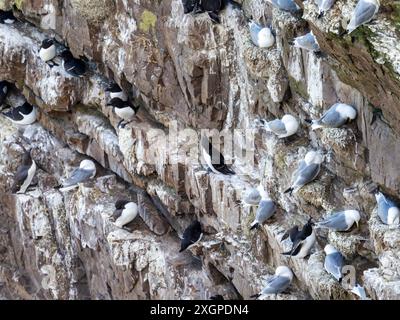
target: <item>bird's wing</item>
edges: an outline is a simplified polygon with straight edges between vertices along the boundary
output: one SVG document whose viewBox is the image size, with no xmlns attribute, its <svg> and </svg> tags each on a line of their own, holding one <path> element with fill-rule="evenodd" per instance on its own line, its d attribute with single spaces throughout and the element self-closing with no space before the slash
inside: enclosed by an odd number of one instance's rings
<svg viewBox="0 0 400 320">
<path fill-rule="evenodd" d="M 328 217 L 324 220 L 318 223 L 318 225 L 332 229 L 338 231 L 344 231 L 348 229 L 349 227 L 346 222 L 346 218 L 345 217 L 344 212 L 338 212 Z"/>
<path fill-rule="evenodd" d="M 258 208 L 256 214 L 256 220 L 261 223 L 262 223 L 272 216 L 274 214 L 275 210 L 275 205 L 273 201 L 267 201 L 261 200 Z"/>
<path fill-rule="evenodd" d="M 298 167 L 293 173 L 292 175 L 293 179 L 292 177 L 292 181 L 293 183 L 296 179 L 297 180 L 299 174 L 307 165 L 305 161 L 303 160 L 302 159 L 299 163 Z"/>
<path fill-rule="evenodd" d="M 298 45 L 302 47 L 310 50 L 314 50 L 315 49 L 314 47 L 316 42 L 314 37 L 313 37 L 311 33 L 310 33 L 303 36 L 296 38 L 296 43 L 297 41 Z"/>
<path fill-rule="evenodd" d="M 342 268 L 344 264 L 343 256 L 338 252 L 334 253 L 333 253 L 326 256 L 324 266 L 326 270 L 327 271 L 331 274 L 338 280 L 342 277 Z"/>
<path fill-rule="evenodd" d="M 250 24 L 250 32 L 251 38 L 254 44 L 256 45 L 260 44 L 258 42 L 258 35 L 261 29 L 261 27 L 253 21 Z"/>
<path fill-rule="evenodd" d="M 319 122 L 329 127 L 339 127 L 345 123 L 347 119 L 342 118 L 340 115 L 340 113 L 335 110 L 328 110 L 321 118 Z"/>
<path fill-rule="evenodd" d="M 14 182 L 12 188 L 12 192 L 14 193 L 18 191 L 27 177 L 28 175 L 28 171 L 30 167 L 31 166 L 20 165 L 22 166 L 18 167 L 17 171 L 14 176 Z"/>
<path fill-rule="evenodd" d="M 7 112 L 2 113 L 9 118 L 15 121 L 19 121 L 24 119 L 24 116 L 21 114 L 20 113 L 17 108 L 14 108 Z"/>
<path fill-rule="evenodd" d="M 290 279 L 286 277 L 278 276 L 274 276 L 267 282 L 267 286 L 262 290 L 261 294 L 276 294 L 282 292 L 287 289 L 290 284 Z"/>
<path fill-rule="evenodd" d="M 115 219 L 113 220 L 115 220 L 120 217 L 123 210 L 124 209 L 118 209 L 114 210 L 112 217 Z"/>
<path fill-rule="evenodd" d="M 78 168 L 74 170 L 69 178 L 64 181 L 63 186 L 64 187 L 66 187 L 74 185 L 84 181 L 88 179 L 93 175 L 93 171 L 85 170 Z"/>
<path fill-rule="evenodd" d="M 298 174 L 298 178 L 296 179 L 295 184 L 297 186 L 302 186 L 314 180 L 317 176 L 320 170 L 320 164 L 316 164 L 314 163 L 304 167 Z"/>
<path fill-rule="evenodd" d="M 391 206 L 390 202 L 384 196 L 380 198 L 378 202 L 378 215 L 381 219 L 383 222 L 387 224 L 388 212 L 388 211 Z"/>
<path fill-rule="evenodd" d="M 357 3 L 353 16 L 352 20 L 355 19 L 355 26 L 358 26 L 369 21 L 374 15 L 377 10 L 377 6 L 369 2 L 362 0 Z"/>
<path fill-rule="evenodd" d="M 286 134 L 287 132 L 284 124 L 281 120 L 277 119 L 274 120 L 269 122 L 268 121 L 267 125 L 269 129 L 270 130 L 277 135 L 279 135 Z"/>
</svg>

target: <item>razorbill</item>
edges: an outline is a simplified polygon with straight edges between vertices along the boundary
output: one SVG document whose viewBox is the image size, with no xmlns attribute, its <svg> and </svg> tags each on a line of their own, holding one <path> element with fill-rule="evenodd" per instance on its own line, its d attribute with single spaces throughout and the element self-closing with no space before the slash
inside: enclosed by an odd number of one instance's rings
<svg viewBox="0 0 400 320">
<path fill-rule="evenodd" d="M 201 225 L 197 220 L 195 220 L 185 229 L 181 240 L 181 246 L 179 252 L 181 252 L 185 250 L 197 242 L 200 241 L 203 235 Z"/>
<path fill-rule="evenodd" d="M 127 95 L 121 88 L 118 84 L 114 82 L 107 87 L 105 91 L 108 92 L 111 100 L 114 98 L 118 98 L 124 101 L 126 101 L 128 100 L 128 96 Z"/>
<path fill-rule="evenodd" d="M 52 61 L 56 56 L 57 55 L 56 48 L 54 40 L 50 39 L 44 39 L 42 42 L 39 52 L 39 56 L 41 60 L 48 64 L 50 67 L 57 66 L 59 65 L 53 61 Z"/>
<path fill-rule="evenodd" d="M 308 256 L 316 241 L 316 237 L 315 233 L 313 229 L 313 224 L 310 218 L 306 224 L 303 227 L 301 231 L 293 231 L 296 229 L 291 229 L 290 237 L 292 242 L 292 248 L 289 252 L 281 253 L 284 255 L 288 255 L 292 257 L 299 258 L 304 258 Z"/>
<path fill-rule="evenodd" d="M 60 55 L 62 59 L 62 64 L 65 71 L 69 74 L 75 77 L 83 77 L 86 71 L 86 66 L 84 62 L 82 60 L 74 58 L 72 54 L 69 50 L 64 50 Z"/>
<path fill-rule="evenodd" d="M 218 174 L 219 173 L 227 175 L 231 175 L 236 173 L 235 172 L 225 164 L 225 161 L 223 156 L 219 151 L 214 148 L 206 136 L 202 136 L 201 141 L 202 154 L 205 161 L 209 169 L 213 172 Z"/>
<path fill-rule="evenodd" d="M 14 123 L 20 125 L 28 125 L 33 124 L 36 120 L 37 115 L 36 108 L 27 102 L 25 102 L 21 105 L 13 108 L 9 111 L 5 112 L 3 112 L 3 116 L 4 115 Z"/>
<path fill-rule="evenodd" d="M 121 228 L 135 219 L 138 213 L 138 208 L 137 204 L 131 201 L 127 200 L 118 200 L 115 204 L 115 210 L 113 214 L 113 218 L 115 219 L 115 225 Z"/>
<path fill-rule="evenodd" d="M 16 172 L 14 176 L 14 182 L 12 188 L 12 193 L 25 193 L 27 189 L 31 183 L 36 172 L 37 167 L 35 161 L 32 159 L 30 151 L 26 151 L 23 156 L 22 161 Z"/>
<path fill-rule="evenodd" d="M 127 101 L 124 101 L 120 98 L 116 97 L 112 99 L 107 103 L 107 106 L 112 106 L 114 111 L 117 116 L 121 118 L 120 122 L 118 123 L 117 127 L 124 127 L 132 121 L 137 113 L 139 109 L 139 106 L 134 106 L 131 102 Z"/>
</svg>

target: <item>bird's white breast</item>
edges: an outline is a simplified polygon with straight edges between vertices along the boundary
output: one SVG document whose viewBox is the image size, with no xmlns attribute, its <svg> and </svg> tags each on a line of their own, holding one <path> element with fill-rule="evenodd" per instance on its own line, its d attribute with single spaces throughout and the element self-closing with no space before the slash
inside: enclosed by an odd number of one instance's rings
<svg viewBox="0 0 400 320">
<path fill-rule="evenodd" d="M 399 224 L 400 214 L 400 210 L 396 207 L 392 207 L 390 208 L 389 208 L 387 217 L 388 225 L 395 225 Z"/>
<path fill-rule="evenodd" d="M 25 193 L 27 189 L 31 183 L 35 174 L 37 166 L 36 165 L 35 161 L 32 160 L 32 164 L 30 168 L 28 170 L 28 174 L 26 179 L 23 183 L 18 193 Z"/>
<path fill-rule="evenodd" d="M 215 169 L 212 163 L 211 156 L 206 152 L 204 148 L 202 148 L 202 150 L 203 156 L 205 161 L 208 166 L 213 172 L 218 174 L 219 172 L 216 170 Z"/>
<path fill-rule="evenodd" d="M 131 120 L 135 115 L 135 113 L 133 109 L 129 107 L 125 107 L 127 108 L 115 108 L 115 113 L 121 118 L 125 120 Z"/>
<path fill-rule="evenodd" d="M 41 48 L 39 52 L 39 55 L 42 60 L 46 62 L 52 60 L 56 55 L 56 50 L 55 45 L 53 45 L 48 48 Z"/>
<path fill-rule="evenodd" d="M 122 227 L 132 221 L 136 218 L 138 212 L 138 208 L 136 204 L 134 203 L 130 203 L 129 207 L 124 209 L 121 214 L 119 218 L 117 219 L 115 223 L 118 227 Z"/>
<path fill-rule="evenodd" d="M 30 114 L 26 115 L 20 113 L 23 117 L 23 119 L 19 121 L 13 121 L 16 123 L 22 125 L 29 125 L 35 122 L 36 120 L 36 110 L 34 106 Z"/>
</svg>

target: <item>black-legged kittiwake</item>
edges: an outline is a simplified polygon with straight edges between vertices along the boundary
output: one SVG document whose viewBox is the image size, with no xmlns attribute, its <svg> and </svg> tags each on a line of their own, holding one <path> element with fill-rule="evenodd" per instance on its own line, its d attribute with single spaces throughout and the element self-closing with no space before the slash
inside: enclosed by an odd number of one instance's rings
<svg viewBox="0 0 400 320">
<path fill-rule="evenodd" d="M 319 53 L 320 52 L 320 48 L 316 38 L 312 31 L 311 31 L 306 34 L 302 36 L 299 36 L 293 39 L 293 41 L 289 43 L 291 44 L 295 47 L 307 50 L 307 51 L 311 51 L 315 53 Z"/>
<path fill-rule="evenodd" d="M 311 182 L 318 176 L 323 158 L 318 152 L 311 150 L 305 156 L 304 160 L 301 160 L 298 167 L 292 175 L 292 186 L 283 192 L 292 194 L 292 192 L 296 192 L 302 187 L 307 184 Z"/>
<path fill-rule="evenodd" d="M 267 122 L 264 121 L 266 120 L 260 120 L 260 121 L 263 125 L 266 131 L 274 133 L 279 138 L 283 138 L 288 137 L 295 134 L 297 131 L 299 127 L 299 122 L 294 116 L 287 114 L 282 117 L 282 119 L 277 119 Z"/>
<path fill-rule="evenodd" d="M 68 50 L 64 50 L 60 55 L 63 61 L 62 63 L 65 71 L 69 74 L 75 77 L 83 77 L 86 71 L 86 66 L 85 62 L 79 59 L 73 57 L 72 53 Z"/>
<path fill-rule="evenodd" d="M 3 112 L 3 116 L 4 115 L 14 123 L 20 125 L 28 125 L 32 124 L 36 121 L 37 113 L 36 108 L 27 102 L 25 102 L 21 105 L 13 108 L 9 111 L 5 112 Z"/>
<path fill-rule="evenodd" d="M 10 89 L 10 84 L 8 82 L 4 80 L 5 81 L 0 81 L 0 106 L 4 103 L 5 99 L 6 98 L 8 93 Z"/>
<path fill-rule="evenodd" d="M 134 106 L 131 102 L 127 101 L 123 101 L 121 98 L 115 97 L 110 100 L 107 104 L 107 106 L 112 106 L 114 111 L 117 116 L 121 118 L 120 122 L 118 123 L 117 127 L 124 127 L 131 122 L 135 117 L 139 109 L 139 106 Z"/>
<path fill-rule="evenodd" d="M 276 210 L 276 206 L 272 199 L 269 196 L 268 191 L 267 193 L 261 184 L 260 184 L 258 188 L 259 192 L 261 196 L 261 199 L 259 203 L 254 221 L 251 223 L 250 230 L 256 228 L 260 225 L 261 225 L 267 220 L 271 217 L 272 217 Z"/>
<path fill-rule="evenodd" d="M 185 250 L 194 244 L 201 240 L 203 234 L 202 231 L 201 225 L 199 221 L 195 220 L 185 229 L 181 240 L 181 247 L 179 252 L 181 252 Z"/>
<path fill-rule="evenodd" d="M 371 300 L 371 299 L 367 297 L 366 293 L 365 288 L 361 286 L 358 284 L 357 284 L 352 288 L 351 292 L 357 295 L 362 300 Z"/>
<path fill-rule="evenodd" d="M 343 256 L 336 248 L 329 244 L 327 244 L 324 249 L 324 251 L 326 255 L 324 263 L 324 267 L 326 271 L 334 277 L 337 281 L 341 282 L 343 274 L 342 273 L 342 269 L 344 265 L 344 260 Z"/>
<path fill-rule="evenodd" d="M 56 48 L 54 40 L 50 39 L 44 39 L 42 42 L 41 47 L 39 51 L 39 56 L 41 60 L 48 64 L 50 67 L 57 66 L 59 66 L 53 60 L 56 56 L 57 55 Z"/>
<path fill-rule="evenodd" d="M 357 110 L 353 107 L 349 105 L 341 103 L 336 103 L 329 108 L 323 115 L 320 119 L 316 120 L 306 120 L 306 122 L 311 123 L 312 130 L 316 130 L 316 129 L 325 127 L 328 128 L 338 128 L 356 118 L 357 114 Z"/>
<path fill-rule="evenodd" d="M 315 233 L 313 229 L 313 223 L 310 218 L 307 223 L 303 226 L 302 230 L 295 232 L 293 228 L 289 234 L 292 244 L 292 249 L 289 251 L 281 254 L 297 258 L 304 258 L 308 256 L 316 241 L 316 237 Z"/>
<path fill-rule="evenodd" d="M 283 292 L 289 287 L 293 279 L 293 273 L 288 267 L 284 266 L 278 266 L 275 271 L 275 275 L 268 279 L 264 288 L 257 294 L 251 296 L 251 298 L 257 298 L 263 295 L 271 294 L 275 294 L 275 295 Z"/>
<path fill-rule="evenodd" d="M 32 159 L 30 151 L 26 151 L 23 156 L 22 161 L 17 170 L 14 176 L 14 182 L 12 188 L 12 193 L 25 193 L 27 189 L 31 183 L 36 172 L 37 167 L 35 161 Z"/>
<path fill-rule="evenodd" d="M 122 100 L 123 101 L 127 101 L 128 99 L 128 97 L 126 93 L 121 88 L 116 82 L 112 83 L 107 87 L 105 91 L 108 92 L 109 92 L 110 100 L 111 100 L 114 98 L 118 98 Z"/>
<path fill-rule="evenodd" d="M 275 41 L 275 38 L 270 27 L 263 27 L 259 25 L 255 22 L 253 21 L 249 22 L 249 23 L 251 39 L 254 45 L 255 45 L 262 48 L 268 48 L 274 45 Z"/>
<path fill-rule="evenodd" d="M 95 177 L 96 173 L 96 166 L 94 162 L 90 160 L 86 159 L 81 161 L 80 166 L 74 170 L 71 174 L 69 178 L 65 179 L 62 184 L 62 188 L 60 188 L 60 191 L 67 191 L 72 189 L 78 186 L 78 184 L 86 181 Z"/>
<path fill-rule="evenodd" d="M 115 204 L 115 210 L 113 214 L 113 218 L 115 219 L 115 225 L 121 228 L 135 219 L 138 213 L 138 208 L 137 204 L 131 201 L 127 200 L 118 200 Z"/>
<path fill-rule="evenodd" d="M 291 13 L 295 13 L 302 9 L 298 6 L 294 0 L 266 0 L 270 3 L 277 8 L 281 10 L 290 12 Z"/>
<path fill-rule="evenodd" d="M 17 20 L 13 14 L 13 11 L 11 10 L 6 11 L 2 10 L 0 10 L 0 23 L 3 24 L 11 24 L 15 22 Z"/>
<path fill-rule="evenodd" d="M 333 6 L 336 0 L 315 0 L 315 3 L 318 5 L 319 11 L 318 19 L 322 18 L 327 11 Z"/>
<path fill-rule="evenodd" d="M 258 206 L 261 199 L 261 196 L 257 186 L 257 188 L 255 188 L 252 187 L 246 190 L 245 190 L 244 194 L 241 200 L 237 201 L 237 205 L 242 205 L 245 207 Z"/>
<path fill-rule="evenodd" d="M 355 223 L 358 225 L 360 219 L 360 215 L 359 211 L 355 210 L 345 210 L 338 212 L 334 213 L 316 224 L 317 227 L 326 228 L 330 229 L 334 231 L 348 231 L 353 225 Z"/>
<path fill-rule="evenodd" d="M 236 174 L 233 170 L 226 165 L 224 157 L 219 151 L 214 148 L 212 144 L 206 136 L 202 136 L 201 140 L 201 144 L 202 154 L 205 161 L 209 169 L 213 172 L 218 174 L 219 173 L 229 175 Z"/>
<path fill-rule="evenodd" d="M 367 23 L 373 19 L 373 18 L 379 10 L 380 4 L 379 0 L 359 0 L 352 14 L 351 19 L 347 27 L 347 31 L 349 34 L 362 25 Z"/>
<path fill-rule="evenodd" d="M 400 221 L 400 212 L 399 208 L 394 202 L 389 199 L 381 192 L 377 192 L 375 195 L 378 207 L 378 215 L 383 223 L 389 225 L 399 225 Z"/>
</svg>

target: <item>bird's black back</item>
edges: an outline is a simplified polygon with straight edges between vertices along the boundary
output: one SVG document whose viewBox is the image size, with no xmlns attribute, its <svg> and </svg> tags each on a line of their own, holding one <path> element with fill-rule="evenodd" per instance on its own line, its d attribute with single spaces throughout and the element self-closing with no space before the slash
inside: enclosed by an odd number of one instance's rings
<svg viewBox="0 0 400 320">
<path fill-rule="evenodd" d="M 8 19 L 11 20 L 16 20 L 16 19 L 13 14 L 12 10 L 4 11 L 5 10 L 0 10 L 0 19 L 1 23 L 5 23 L 3 22 Z"/>
<path fill-rule="evenodd" d="M 3 112 L 4 115 L 9 118 L 15 121 L 20 121 L 24 119 L 23 114 L 22 116 L 18 110 L 18 107 L 16 107 L 6 112 Z"/>
<path fill-rule="evenodd" d="M 129 200 L 122 199 L 118 199 L 120 200 L 117 200 L 115 204 L 115 208 L 121 210 L 119 209 L 124 209 L 126 204 L 130 202 Z"/>
<path fill-rule="evenodd" d="M 46 49 L 50 47 L 54 44 L 54 41 L 51 39 L 44 39 L 42 42 L 42 43 L 41 47 L 45 49 Z"/>
<path fill-rule="evenodd" d="M 33 109 L 33 106 L 31 105 L 27 102 L 26 102 L 20 106 L 17 107 L 18 112 L 20 112 L 25 115 L 27 115 L 31 113 Z"/>
<path fill-rule="evenodd" d="M 114 93 L 121 92 L 122 92 L 122 90 L 118 84 L 116 83 L 114 83 L 112 84 L 105 89 L 107 90 L 105 91 Z"/>
</svg>

